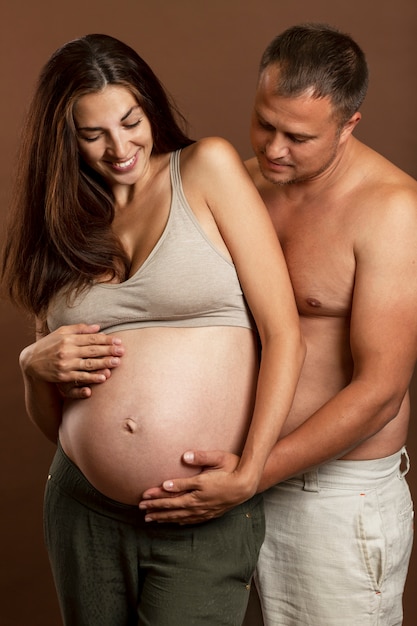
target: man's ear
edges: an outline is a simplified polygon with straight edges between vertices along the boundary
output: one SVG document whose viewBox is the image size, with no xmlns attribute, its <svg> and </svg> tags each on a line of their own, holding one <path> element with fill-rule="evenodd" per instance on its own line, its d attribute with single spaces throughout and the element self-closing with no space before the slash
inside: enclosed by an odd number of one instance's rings
<svg viewBox="0 0 417 626">
<path fill-rule="evenodd" d="M 351 135 L 354 129 L 361 119 L 361 113 L 357 110 L 351 117 L 344 125 L 341 131 L 340 138 L 343 142 L 344 141 Z"/>
</svg>

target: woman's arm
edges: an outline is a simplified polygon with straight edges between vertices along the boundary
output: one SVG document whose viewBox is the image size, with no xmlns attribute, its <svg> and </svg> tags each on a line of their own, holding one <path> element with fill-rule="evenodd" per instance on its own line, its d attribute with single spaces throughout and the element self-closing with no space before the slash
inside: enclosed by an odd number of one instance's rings
<svg viewBox="0 0 417 626">
<path fill-rule="evenodd" d="M 48 439 L 56 443 L 61 419 L 63 395 L 75 399 L 88 398 L 91 394 L 90 385 L 105 382 L 111 374 L 111 368 L 118 367 L 123 351 L 120 339 L 99 332 L 99 326 L 82 324 L 62 327 L 49 334 L 42 333 L 41 324 L 37 321 L 36 341 L 22 350 L 19 360 L 25 388 L 25 402 L 28 415 Z"/>
<path fill-rule="evenodd" d="M 207 517 L 214 516 L 252 496 L 256 491 L 266 460 L 279 435 L 292 403 L 305 353 L 294 296 L 283 254 L 267 210 L 235 150 L 224 140 L 211 138 L 187 148 L 191 155 L 184 159 L 183 187 L 187 196 L 187 182 L 192 176 L 195 187 L 204 190 L 206 200 L 222 238 L 234 262 L 244 294 L 254 317 L 262 344 L 261 359 L 255 406 L 245 445 L 236 469 L 230 473 L 223 470 L 204 472 L 195 478 L 201 500 L 207 508 Z M 148 519 L 152 518 L 151 503 L 143 501 L 140 508 L 148 508 Z M 220 506 L 213 504 L 221 499 Z"/>
</svg>

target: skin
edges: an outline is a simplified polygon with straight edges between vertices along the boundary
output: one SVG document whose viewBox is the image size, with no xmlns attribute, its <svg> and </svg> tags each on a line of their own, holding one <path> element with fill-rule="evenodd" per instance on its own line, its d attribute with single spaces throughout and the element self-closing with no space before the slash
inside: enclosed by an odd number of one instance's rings
<svg viewBox="0 0 417 626">
<path fill-rule="evenodd" d="M 287 478 L 334 459 L 373 459 L 387 456 L 399 450 L 406 441 L 409 416 L 409 385 L 417 355 L 417 185 L 415 181 L 354 137 L 352 133 L 361 116 L 358 111 L 342 126 L 329 98 L 314 99 L 308 91 L 295 98 L 283 98 L 274 92 L 279 67 L 271 66 L 261 76 L 256 95 L 251 127 L 252 143 L 256 157 L 247 162 L 248 169 L 267 207 L 282 245 L 295 293 L 307 354 L 291 410 L 265 466 L 258 490 L 263 490 Z M 185 523 L 202 521 L 214 510 L 221 514 L 221 496 L 215 485 L 216 471 L 233 468 L 238 461 L 235 456 L 219 451 L 188 450 L 183 457 L 186 462 L 206 466 L 206 471 L 195 478 L 165 481 L 163 486 L 146 492 L 140 506 L 148 511 L 147 519 Z"/>
<path fill-rule="evenodd" d="M 37 322 L 36 344 L 31 344 L 22 350 L 19 361 L 25 385 L 25 401 L 28 414 L 48 439 L 55 442 L 61 419 L 62 406 L 64 398 L 86 399 L 92 395 L 92 386 L 101 384 L 110 378 L 113 369 L 119 367 L 124 351 L 121 339 L 100 333 L 99 325 L 81 324 L 61 327 L 53 333 L 45 335 L 40 322 Z"/>
<path fill-rule="evenodd" d="M 233 259 L 244 292 L 258 328 L 262 344 L 262 356 L 259 372 L 255 336 L 250 329 L 235 327 L 171 328 L 156 327 L 122 331 L 115 336 L 99 333 L 99 326 L 76 325 L 58 328 L 22 351 L 21 360 L 29 416 L 52 442 L 59 438 L 64 450 L 98 490 L 121 502 L 137 504 L 146 488 L 173 475 L 192 476 L 201 469 L 182 463 L 181 454 L 190 439 L 209 449 L 225 444 L 228 451 L 240 457 L 233 470 L 221 470 L 215 475 L 222 494 L 222 511 L 254 495 L 266 460 L 289 411 L 305 352 L 285 260 L 269 217 L 262 202 L 235 150 L 224 139 L 208 138 L 183 149 L 181 156 L 181 173 L 184 193 L 208 239 L 227 260 Z M 74 110 L 80 154 L 110 185 L 115 199 L 114 229 L 131 259 L 131 275 L 135 274 L 158 243 L 168 218 L 171 198 L 168 154 L 154 155 L 150 122 L 127 88 L 111 85 L 100 92 L 81 97 Z"/>
</svg>

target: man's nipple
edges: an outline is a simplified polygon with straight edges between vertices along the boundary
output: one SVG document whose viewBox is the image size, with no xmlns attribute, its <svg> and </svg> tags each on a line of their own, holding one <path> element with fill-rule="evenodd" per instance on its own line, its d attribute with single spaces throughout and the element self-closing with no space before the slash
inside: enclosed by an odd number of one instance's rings
<svg viewBox="0 0 417 626">
<path fill-rule="evenodd" d="M 314 298 L 307 298 L 306 301 L 308 305 L 315 308 L 319 308 L 322 306 L 320 301 Z"/>
</svg>

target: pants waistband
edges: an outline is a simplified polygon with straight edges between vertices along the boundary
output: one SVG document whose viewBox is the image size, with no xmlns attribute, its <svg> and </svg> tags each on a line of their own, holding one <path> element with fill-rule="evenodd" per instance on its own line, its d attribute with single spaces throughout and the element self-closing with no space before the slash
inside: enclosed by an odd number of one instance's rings
<svg viewBox="0 0 417 626">
<path fill-rule="evenodd" d="M 129 524 L 150 526 L 151 524 L 144 521 L 145 512 L 140 510 L 138 506 L 125 504 L 109 498 L 97 490 L 88 480 L 81 471 L 64 452 L 59 443 L 48 474 L 48 482 L 51 481 L 67 495 L 88 508 L 98 513 Z M 226 512 L 225 515 L 233 515 L 249 512 L 262 503 L 262 494 L 257 494 L 247 501 Z M 164 527 L 174 526 L 178 528 L 178 524 L 165 523 Z"/>
<path fill-rule="evenodd" d="M 294 477 L 287 482 L 299 482 L 305 491 L 318 492 L 320 487 L 335 488 L 341 487 L 352 488 L 376 488 L 380 482 L 384 482 L 396 476 L 401 479 L 408 473 L 410 466 L 410 461 L 405 445 L 401 450 L 387 457 L 370 460 L 337 460 L 326 463 L 313 470 Z"/>
</svg>

